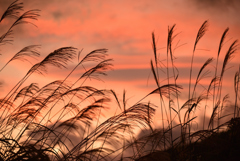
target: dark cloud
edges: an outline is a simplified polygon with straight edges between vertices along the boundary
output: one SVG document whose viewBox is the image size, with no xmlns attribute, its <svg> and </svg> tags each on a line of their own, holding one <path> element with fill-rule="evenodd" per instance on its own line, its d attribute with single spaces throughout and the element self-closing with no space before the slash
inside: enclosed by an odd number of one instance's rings
<svg viewBox="0 0 240 161">
<path fill-rule="evenodd" d="M 121 81 L 125 81 L 140 80 L 144 79 L 147 80 L 149 74 L 151 73 L 150 68 L 148 69 L 119 69 L 111 71 L 108 72 L 108 79 L 113 79 Z"/>
<path fill-rule="evenodd" d="M 7 9 L 7 7 L 12 3 L 9 1 L 2 0 L 1 2 L 0 0 L 0 6 L 1 12 Z"/>
<path fill-rule="evenodd" d="M 53 12 L 52 14 L 54 18 L 54 19 L 59 20 L 62 16 L 63 14 L 61 12 L 57 11 Z"/>
<path fill-rule="evenodd" d="M 149 75 L 152 79 L 152 73 L 149 64 L 149 68 L 135 69 L 116 69 L 112 71 L 108 71 L 108 79 L 123 81 L 125 80 L 129 81 L 138 80 L 147 80 L 149 77 Z M 194 77 L 196 77 L 201 67 L 205 62 L 208 59 L 205 57 L 198 57 L 196 56 L 194 60 L 194 65 L 198 64 L 197 66 L 193 66 L 192 72 Z M 182 78 L 188 78 L 189 76 L 190 68 L 189 66 L 181 67 L 176 66 L 178 70 L 179 75 L 179 79 Z M 235 73 L 237 70 L 238 64 L 236 63 L 230 62 L 228 70 L 228 72 L 224 73 L 227 75 L 227 79 L 232 79 L 232 77 Z M 189 63 L 191 59 L 191 57 L 187 56 L 183 57 L 179 57 L 177 61 L 176 62 L 186 63 L 186 64 L 190 65 Z M 216 60 L 215 60 L 207 67 L 205 69 L 206 72 L 207 70 L 211 71 L 210 76 L 212 75 L 215 68 L 214 67 Z M 166 73 L 164 74 L 165 73 L 161 73 L 162 80 L 166 78 Z M 220 69 L 222 62 L 223 64 L 222 60 L 219 60 L 219 67 Z M 165 71 L 166 72 L 166 69 L 163 68 L 161 71 Z M 170 67 L 170 71 L 172 70 Z"/>
<path fill-rule="evenodd" d="M 237 11 L 239 12 L 240 6 L 240 1 L 238 0 L 193 0 L 193 1 L 191 0 L 191 2 L 195 4 L 199 9 L 204 9 L 208 10 L 210 9 L 216 11 L 222 12 Z"/>
</svg>

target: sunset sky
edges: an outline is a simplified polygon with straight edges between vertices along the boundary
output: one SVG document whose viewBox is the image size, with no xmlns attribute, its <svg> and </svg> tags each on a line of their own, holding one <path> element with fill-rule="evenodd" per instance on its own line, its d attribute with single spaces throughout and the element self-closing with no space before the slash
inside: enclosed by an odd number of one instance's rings
<svg viewBox="0 0 240 161">
<path fill-rule="evenodd" d="M 41 45 L 40 51 L 42 58 L 56 49 L 67 46 L 72 46 L 84 51 L 81 53 L 84 55 L 96 49 L 103 48 L 108 48 L 109 58 L 113 59 L 113 70 L 108 72 L 106 77 L 100 76 L 103 81 L 93 85 L 99 88 L 114 89 L 121 98 L 124 88 L 127 92 L 127 97 L 130 104 L 135 102 L 156 88 L 150 68 L 150 61 L 153 57 L 151 33 L 155 33 L 158 52 L 161 61 L 166 62 L 166 47 L 168 26 L 176 25 L 174 32 L 177 36 L 173 42 L 173 48 L 179 45 L 183 45 L 175 50 L 174 49 L 175 65 L 178 67 L 179 73 L 178 83 L 184 87 L 183 93 L 182 97 L 186 97 L 186 90 L 189 80 L 189 74 L 192 50 L 198 30 L 205 20 L 209 21 L 208 29 L 206 33 L 199 43 L 195 54 L 193 76 L 194 81 L 196 77 L 196 73 L 204 62 L 210 57 L 216 58 L 219 42 L 223 32 L 228 26 L 230 29 L 220 57 L 222 59 L 228 48 L 233 41 L 240 38 L 240 1 L 236 0 L 142 0 L 135 1 L 122 0 L 67 0 L 23 0 L 24 4 L 24 11 L 32 9 L 40 9 L 38 21 L 32 21 L 37 27 L 30 24 L 21 25 L 14 29 L 14 42 L 0 47 L 1 58 L 0 61 L 2 66 L 17 52 L 27 45 Z M 3 82 L 2 93 L 7 92 L 28 70 L 32 65 L 29 63 L 17 60 L 8 65 L 0 74 Z M 237 52 L 229 67 L 225 80 L 225 90 L 233 90 L 233 80 L 235 72 L 237 71 L 240 60 L 239 52 Z M 53 68 L 46 76 L 34 75 L 33 80 L 45 82 L 57 79 L 63 79 L 68 72 Z M 0 15 L 4 12 L 12 1 L 8 0 L 0 0 Z M 9 20 L 5 20 L 0 24 L 1 30 L 2 35 L 13 21 Z M 207 68 L 213 72 L 215 62 L 214 60 L 212 64 Z M 161 76 L 162 84 L 166 83 L 165 79 L 166 75 Z M 72 69 L 77 60 L 67 67 Z M 209 85 L 208 80 L 205 85 Z"/>
</svg>

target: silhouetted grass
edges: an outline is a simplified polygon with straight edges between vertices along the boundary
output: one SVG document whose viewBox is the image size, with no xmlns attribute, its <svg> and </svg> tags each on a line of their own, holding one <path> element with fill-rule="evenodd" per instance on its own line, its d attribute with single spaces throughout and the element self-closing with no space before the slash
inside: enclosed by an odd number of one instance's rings
<svg viewBox="0 0 240 161">
<path fill-rule="evenodd" d="M 219 46 L 217 54 L 217 59 L 214 74 L 210 79 L 208 88 L 201 85 L 201 80 L 210 75 L 210 71 L 206 68 L 213 62 L 213 58 L 207 59 L 197 74 L 194 85 L 192 82 L 192 72 L 194 61 L 194 57 L 198 43 L 205 33 L 208 22 L 206 20 L 200 28 L 197 35 L 193 50 L 190 72 L 189 90 L 188 99 L 178 110 L 174 108 L 179 106 L 178 94 L 173 97 L 168 97 L 170 120 L 168 120 L 168 128 L 164 128 L 160 130 L 155 130 L 152 134 L 144 136 L 138 139 L 134 144 L 140 147 L 137 148 L 143 150 L 138 154 L 145 154 L 143 155 L 133 156 L 133 160 L 213 160 L 240 160 L 239 154 L 240 150 L 238 147 L 239 143 L 239 110 L 238 103 L 239 98 L 238 94 L 239 90 L 239 71 L 237 71 L 233 80 L 233 86 L 235 90 L 235 105 L 228 105 L 229 97 L 228 93 L 222 96 L 222 86 L 224 74 L 231 59 L 236 52 L 238 45 L 237 40 L 233 41 L 226 52 L 220 72 L 219 74 L 218 71 L 219 56 L 227 33 L 229 29 L 227 28 L 223 33 Z M 169 53 L 172 64 L 171 68 L 173 69 L 172 76 L 169 76 L 169 65 L 166 65 L 167 77 L 168 85 L 171 77 L 173 83 L 177 84 L 177 79 L 174 68 L 175 69 L 171 46 L 173 34 L 172 34 L 175 25 L 169 30 L 168 37 L 167 53 Z M 198 116 L 195 116 L 195 112 L 199 109 L 204 107 L 203 129 L 192 130 L 193 122 Z M 208 129 L 205 128 L 206 116 L 206 109 L 209 105 L 209 101 L 213 102 L 212 113 L 208 121 Z M 157 86 L 160 79 L 156 75 L 156 69 L 153 70 L 153 64 L 151 61 L 152 70 Z M 172 124 L 175 117 L 171 116 L 171 110 L 179 119 L 179 123 L 174 126 Z M 179 126 L 181 130 L 181 134 L 175 138 L 171 137 L 174 130 L 179 130 Z M 160 62 L 159 58 L 156 57 L 156 44 L 154 41 L 154 56 L 155 62 Z M 198 94 L 196 90 L 200 84 L 203 88 L 203 92 Z M 229 114 L 223 113 L 225 108 L 231 108 L 232 110 Z M 233 119 L 224 123 L 220 123 L 225 117 Z M 174 93 L 168 91 L 169 96 Z M 183 118 L 180 112 L 184 112 Z M 167 55 L 167 60 L 169 59 L 168 54 Z"/>
<path fill-rule="evenodd" d="M 157 88 L 131 106 L 127 105 L 126 91 L 124 91 L 121 100 L 113 90 L 99 89 L 84 84 L 91 79 L 99 79 L 99 75 L 106 75 L 106 71 L 112 68 L 111 59 L 107 59 L 107 49 L 97 49 L 83 56 L 81 51 L 74 47 L 64 47 L 57 49 L 49 54 L 41 61 L 33 65 L 30 69 L 6 95 L 0 101 L 0 118 L 1 122 L 0 133 L 0 160 L 6 160 L 10 161 L 17 160 L 235 160 L 239 159 L 240 127 L 238 102 L 239 98 L 239 69 L 232 80 L 235 92 L 235 100 L 233 106 L 226 104 L 230 96 L 222 92 L 224 74 L 230 61 L 238 47 L 237 40 L 232 43 L 226 52 L 221 69 L 218 70 L 219 58 L 227 34 L 229 30 L 228 28 L 223 32 L 217 53 L 216 64 L 213 76 L 210 76 L 209 84 L 206 88 L 201 84 L 202 80 L 211 74 L 207 67 L 213 62 L 215 58 L 210 58 L 205 61 L 194 79 L 193 74 L 194 57 L 197 51 L 197 46 L 207 30 L 208 22 L 204 21 L 197 34 L 193 49 L 191 62 L 188 95 L 184 103 L 180 104 L 180 97 L 182 88 L 178 83 L 179 72 L 175 64 L 174 50 L 182 45 L 173 48 L 173 40 L 178 36 L 174 32 L 176 25 L 169 27 L 168 31 L 166 56 L 166 62 L 164 63 L 157 52 L 157 46 L 154 33 L 152 33 L 152 42 L 154 58 L 150 63 L 151 70 Z M 0 45 L 7 45 L 13 42 L 13 32 L 16 26 L 29 23 L 35 25 L 31 22 L 37 19 L 39 10 L 31 10 L 22 13 L 24 4 L 16 0 L 9 6 L 0 19 L 0 23 L 9 17 L 15 20 L 9 28 L 0 38 Z M 34 74 L 46 75 L 49 65 L 60 69 L 67 68 L 70 61 L 75 65 L 63 80 L 56 80 L 41 87 L 35 81 L 27 85 L 27 80 Z M 29 58 L 37 59 L 40 55 L 37 45 L 29 45 L 18 52 L 2 67 L 0 71 L 5 70 L 7 65 L 18 60 L 31 62 Z M 194 129 L 193 123 L 197 117 L 196 113 L 197 109 L 202 109 L 204 116 L 202 128 Z M 160 129 L 154 128 L 152 120 L 157 107 L 160 108 L 162 124 Z M 102 121 L 103 112 L 110 108 L 115 109 L 115 113 Z M 84 71 L 73 83 L 69 81 L 78 68 Z M 146 100 L 153 95 L 158 95 L 159 105 L 154 104 Z M 206 111 L 210 106 L 212 111 L 210 118 L 206 118 Z M 144 135 L 137 136 L 136 132 L 137 128 L 143 131 Z M 233 109 L 229 114 L 223 113 L 224 108 Z M 198 87 L 203 88 L 203 92 L 199 93 Z M 220 121 L 226 118 L 233 118 L 228 121 Z M 162 77 L 162 70 L 166 77 Z M 77 58 L 78 62 L 74 62 Z M 179 131 L 179 135 L 175 134 Z"/>
</svg>

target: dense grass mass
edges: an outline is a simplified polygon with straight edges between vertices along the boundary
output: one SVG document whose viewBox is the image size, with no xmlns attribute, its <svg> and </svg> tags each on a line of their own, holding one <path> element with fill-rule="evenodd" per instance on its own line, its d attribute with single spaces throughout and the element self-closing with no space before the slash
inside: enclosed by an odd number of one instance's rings
<svg viewBox="0 0 240 161">
<path fill-rule="evenodd" d="M 198 45 L 207 30 L 208 22 L 204 21 L 198 32 L 193 48 L 189 77 L 188 96 L 182 105 L 179 99 L 183 88 L 178 82 L 179 73 L 175 64 L 173 41 L 176 36 L 174 32 L 175 25 L 169 27 L 168 32 L 166 52 L 166 61 L 162 62 L 157 51 L 154 32 L 152 35 L 153 59 L 149 65 L 157 88 L 150 92 L 136 103 L 130 106 L 126 105 L 127 100 L 125 90 L 121 99 L 112 89 L 99 89 L 84 84 L 91 79 L 100 79 L 99 75 L 106 75 L 106 71 L 112 68 L 111 59 L 107 59 L 107 48 L 97 49 L 85 55 L 75 47 L 64 47 L 57 49 L 49 54 L 42 60 L 34 64 L 18 82 L 0 101 L 0 146 L 0 160 L 93 160 L 240 160 L 239 154 L 240 150 L 239 146 L 240 142 L 239 93 L 240 71 L 236 71 L 233 81 L 235 92 L 235 98 L 230 99 L 235 101 L 230 105 L 228 94 L 222 92 L 224 75 L 232 58 L 238 49 L 238 40 L 233 41 L 229 46 L 227 51 L 222 51 L 229 28 L 223 32 L 216 54 L 216 58 L 208 58 L 195 77 L 193 72 L 194 58 Z M 34 21 L 38 19 L 39 10 L 30 10 L 23 13 L 23 4 L 17 0 L 10 4 L 0 19 L 0 23 L 6 19 L 15 19 L 7 31 L 2 31 L 0 39 L 0 45 L 7 45 L 13 42 L 13 32 L 17 26 L 30 23 L 34 25 Z M 74 64 L 74 68 L 70 69 L 64 80 L 56 80 L 40 87 L 36 82 L 28 83 L 27 81 L 36 74 L 45 75 L 50 66 L 62 69 L 67 67 L 70 62 Z M 33 58 L 37 59 L 40 55 L 38 49 L 40 45 L 29 45 L 18 52 L 1 68 L 1 72 L 6 69 L 5 67 L 18 60 L 29 61 Z M 162 121 L 161 129 L 153 127 L 153 118 L 157 107 L 161 113 L 160 117 Z M 202 122 L 198 122 L 198 129 L 194 129 L 194 123 L 198 116 L 197 109 L 201 109 L 204 117 Z M 72 74 L 81 68 L 83 72 L 78 79 L 72 82 Z M 102 116 L 105 110 L 111 109 L 117 111 L 107 119 Z M 147 98 L 158 95 L 159 104 L 152 104 Z M 209 84 L 206 88 L 200 81 L 208 76 Z M 211 76 L 208 67 L 211 63 L 215 68 Z M 224 52 L 226 52 L 222 65 L 219 56 Z M 143 135 L 136 135 L 136 129 L 142 130 Z M 212 112 L 209 119 L 206 112 L 209 108 Z M 160 77 L 161 71 L 165 73 L 166 78 Z M 233 110 L 226 114 L 225 109 Z M 161 80 L 165 80 L 163 85 Z"/>
</svg>

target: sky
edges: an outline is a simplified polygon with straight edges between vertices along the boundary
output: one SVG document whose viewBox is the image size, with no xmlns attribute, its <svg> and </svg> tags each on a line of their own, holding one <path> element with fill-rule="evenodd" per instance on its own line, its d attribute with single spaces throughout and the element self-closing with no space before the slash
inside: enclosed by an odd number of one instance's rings
<svg viewBox="0 0 240 161">
<path fill-rule="evenodd" d="M 40 9 L 40 16 L 37 21 L 32 21 L 37 27 L 30 24 L 25 24 L 17 27 L 14 31 L 14 40 L 12 44 L 8 44 L 0 47 L 1 58 L 0 61 L 2 66 L 17 52 L 27 45 L 41 45 L 40 51 L 42 56 L 40 59 L 56 49 L 67 46 L 72 46 L 82 50 L 83 55 L 100 48 L 108 48 L 108 57 L 113 59 L 113 70 L 107 72 L 107 76 L 101 76 L 102 82 L 93 81 L 92 84 L 99 88 L 113 89 L 121 97 L 124 90 L 126 89 L 129 106 L 139 100 L 157 87 L 154 81 L 150 66 L 150 60 L 154 58 L 152 47 L 152 32 L 155 33 L 157 47 L 157 51 L 160 60 L 166 63 L 166 54 L 167 36 L 168 28 L 176 24 L 174 31 L 177 35 L 173 42 L 173 47 L 178 47 L 174 50 L 175 64 L 179 71 L 178 83 L 184 87 L 181 95 L 182 99 L 187 98 L 187 87 L 189 80 L 190 65 L 194 42 L 199 28 L 206 19 L 209 22 L 208 29 L 203 38 L 199 41 L 195 55 L 193 71 L 193 80 L 195 80 L 197 72 L 206 60 L 211 57 L 216 58 L 219 42 L 223 32 L 228 27 L 230 28 L 220 57 L 222 60 L 228 48 L 233 41 L 240 38 L 240 20 L 238 16 L 240 13 L 240 1 L 236 0 L 174 0 L 170 1 L 164 0 L 140 0 L 136 1 L 122 0 L 104 0 L 100 1 L 94 0 L 33 0 L 21 0 L 24 4 L 24 11 L 32 9 Z M 6 93 L 28 70 L 32 65 L 27 62 L 22 62 L 17 60 L 11 63 L 0 73 L 3 84 L 1 93 Z M 227 71 L 223 91 L 233 91 L 233 81 L 234 75 L 238 68 L 240 57 L 238 51 Z M 45 83 L 55 79 L 63 79 L 68 71 L 51 68 L 47 75 L 43 76 L 36 75 L 30 80 L 37 81 L 42 80 L 38 83 Z M 0 13 L 1 15 L 12 1 L 8 0 L 0 0 Z M 7 20 L 0 24 L 2 34 L 13 21 Z M 161 84 L 166 83 L 166 74 L 161 73 Z M 214 63 L 207 68 L 213 72 Z M 74 67 L 74 63 L 68 66 L 69 70 Z M 202 84 L 208 85 L 209 81 L 205 80 Z"/>
</svg>

